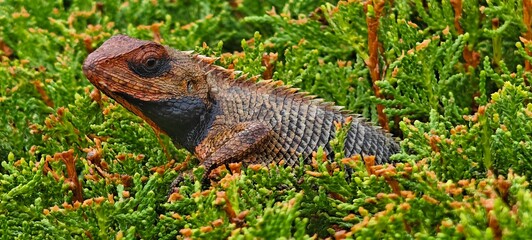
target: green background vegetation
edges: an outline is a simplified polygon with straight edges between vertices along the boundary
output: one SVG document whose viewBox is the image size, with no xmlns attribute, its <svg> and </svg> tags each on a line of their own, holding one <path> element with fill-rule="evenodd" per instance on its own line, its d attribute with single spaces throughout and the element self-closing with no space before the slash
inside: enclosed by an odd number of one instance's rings
<svg viewBox="0 0 532 240">
<path fill-rule="evenodd" d="M 0 239 L 136 238 L 151 239 L 199 238 L 224 239 L 334 237 L 338 238 L 457 239 L 524 239 L 532 232 L 532 198 L 528 180 L 532 174 L 532 66 L 532 0 L 450 1 L 417 0 L 373 1 L 258 1 L 254 0 L 156 1 L 48 1 L 0 0 Z M 386 116 L 390 129 L 400 140 L 402 151 L 392 158 L 399 163 L 394 166 L 374 166 L 360 159 L 343 159 L 339 154 L 334 162 L 323 161 L 323 152 L 318 152 L 312 165 L 289 168 L 276 166 L 247 168 L 228 175 L 204 192 L 199 182 L 185 181 L 179 192 L 167 200 L 168 185 L 184 169 L 197 167 L 197 160 L 174 147 L 167 137 L 158 135 L 143 121 L 109 99 L 98 94 L 82 74 L 81 65 L 86 56 L 108 38 L 120 33 L 143 39 L 159 41 L 178 49 L 189 50 L 220 58 L 216 64 L 266 78 L 277 79 L 343 106 L 377 124 L 379 116 Z M 345 163 L 355 171 L 346 178 Z M 340 149 L 341 134 L 333 145 Z M 204 169 L 198 168 L 193 171 L 200 177 Z M 384 114 L 377 111 L 377 105 L 384 106 Z M 373 87 L 373 81 L 381 92 L 377 95 Z"/>
</svg>

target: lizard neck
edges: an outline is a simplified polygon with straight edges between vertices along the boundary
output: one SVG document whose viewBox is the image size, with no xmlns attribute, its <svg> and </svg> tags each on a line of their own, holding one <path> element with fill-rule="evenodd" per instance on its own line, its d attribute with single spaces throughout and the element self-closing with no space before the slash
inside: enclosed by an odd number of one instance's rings
<svg viewBox="0 0 532 240">
<path fill-rule="evenodd" d="M 173 141 L 193 153 L 196 147 L 206 136 L 211 125 L 212 125 L 217 107 L 215 103 L 208 104 L 202 99 L 197 97 L 189 96 L 171 99 L 152 101 L 144 101 L 125 95 L 124 97 L 129 103 L 134 105 L 161 130 L 171 137 Z"/>
</svg>

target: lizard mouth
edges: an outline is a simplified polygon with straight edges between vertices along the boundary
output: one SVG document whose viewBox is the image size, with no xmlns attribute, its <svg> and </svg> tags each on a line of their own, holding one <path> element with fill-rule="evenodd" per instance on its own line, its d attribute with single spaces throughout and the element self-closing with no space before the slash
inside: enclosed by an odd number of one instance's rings
<svg viewBox="0 0 532 240">
<path fill-rule="evenodd" d="M 89 81 L 99 89 L 103 91 L 103 89 L 102 88 L 106 86 L 105 82 L 100 79 L 105 75 L 103 72 L 99 71 L 97 65 L 93 59 L 92 58 L 91 59 L 92 55 L 91 53 L 84 62 L 82 68 L 84 74 Z"/>
<path fill-rule="evenodd" d="M 83 72 L 87 79 L 98 89 L 104 93 L 108 96 L 116 100 L 122 104 L 127 104 L 127 101 L 118 100 L 118 95 L 122 93 L 121 89 L 127 89 L 132 86 L 128 86 L 128 82 L 122 81 L 117 77 L 104 70 L 105 69 L 100 62 L 90 60 L 91 54 L 89 56 L 83 65 Z"/>
<path fill-rule="evenodd" d="M 136 106 L 127 100 L 128 97 L 133 98 L 127 94 L 120 91 L 115 91 L 112 84 L 107 83 L 113 83 L 112 79 L 113 77 L 105 72 L 100 70 L 95 62 L 91 60 L 90 55 L 89 56 L 83 65 L 83 71 L 88 80 L 99 90 L 109 97 L 113 99 L 128 110 L 133 113 L 140 117 L 148 123 L 154 129 L 159 132 L 163 132 L 150 118 L 146 117 L 144 113 Z"/>
<path fill-rule="evenodd" d="M 106 77 L 106 74 L 100 71 L 98 71 L 98 68 L 94 65 L 96 64 L 88 64 L 86 60 L 83 66 L 83 72 L 87 79 L 98 89 L 107 95 L 113 98 L 114 94 L 110 90 L 109 86 L 104 79 L 110 77 Z"/>
</svg>

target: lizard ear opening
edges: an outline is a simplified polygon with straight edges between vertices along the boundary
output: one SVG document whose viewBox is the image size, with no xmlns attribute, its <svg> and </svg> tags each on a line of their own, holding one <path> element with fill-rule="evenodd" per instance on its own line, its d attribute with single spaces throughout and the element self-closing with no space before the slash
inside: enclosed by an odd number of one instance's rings
<svg viewBox="0 0 532 240">
<path fill-rule="evenodd" d="M 168 72 L 171 68 L 170 59 L 165 49 L 160 45 L 153 44 L 144 46 L 133 56 L 127 61 L 128 68 L 136 74 L 141 77 L 147 78 L 151 78 L 158 77 Z"/>
<path fill-rule="evenodd" d="M 192 82 L 193 81 L 188 80 L 187 83 L 187 92 L 189 93 L 193 93 L 194 91 L 194 86 Z"/>
</svg>

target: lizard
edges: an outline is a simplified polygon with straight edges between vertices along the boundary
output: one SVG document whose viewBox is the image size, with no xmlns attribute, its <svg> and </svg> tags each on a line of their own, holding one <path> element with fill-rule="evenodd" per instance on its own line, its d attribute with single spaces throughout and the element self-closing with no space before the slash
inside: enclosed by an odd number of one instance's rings
<svg viewBox="0 0 532 240">
<path fill-rule="evenodd" d="M 180 51 L 155 42 L 135 39 L 125 35 L 116 35 L 107 40 L 87 57 L 83 64 L 83 71 L 88 80 L 98 89 L 144 120 L 155 130 L 171 137 L 174 145 L 184 148 L 195 155 L 206 170 L 203 176 L 203 184 L 213 177 L 209 175 L 216 168 L 229 163 L 240 162 L 245 166 L 251 164 L 268 164 L 284 160 L 285 164 L 292 166 L 304 161 L 309 164 L 312 153 L 322 146 L 330 157 L 332 152 L 329 141 L 335 137 L 335 122 L 344 123 L 348 118 L 353 119 L 344 142 L 344 152 L 346 157 L 357 155 L 374 155 L 377 165 L 389 162 L 389 157 L 399 151 L 399 146 L 390 134 L 359 117 L 331 103 L 276 81 L 268 80 L 256 81 L 245 76 L 235 77 L 235 72 L 213 64 L 216 59 L 197 54 L 191 51 Z M 182 175 L 171 184 L 173 189 L 182 179 Z"/>
</svg>

